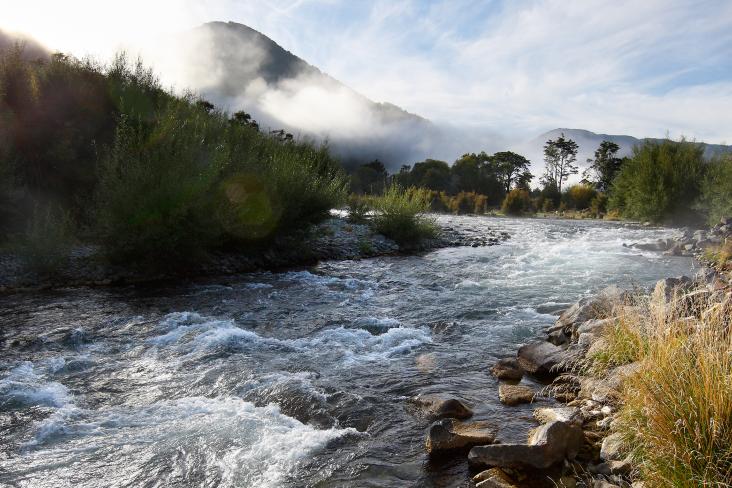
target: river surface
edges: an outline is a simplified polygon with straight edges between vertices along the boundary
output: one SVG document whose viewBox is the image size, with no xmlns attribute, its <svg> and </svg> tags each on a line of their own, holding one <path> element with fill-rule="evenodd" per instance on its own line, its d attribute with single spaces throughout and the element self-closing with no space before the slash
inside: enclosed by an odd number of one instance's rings
<svg viewBox="0 0 732 488">
<path fill-rule="evenodd" d="M 442 222 L 459 221 L 480 228 L 509 231 L 511 239 L 495 247 L 442 249 L 425 255 L 323 263 L 313 268 L 280 273 L 257 273 L 184 284 L 101 289 L 78 289 L 0 297 L 0 486 L 39 487 L 302 487 L 351 487 L 468 486 L 464 456 L 430 463 L 423 451 L 423 433 L 429 422 L 411 409 L 407 399 L 421 392 L 457 393 L 475 408 L 475 418 L 495 421 L 501 441 L 521 440 L 531 426 L 531 406 L 503 407 L 497 400 L 497 383 L 487 372 L 494 359 L 510 355 L 556 319 L 551 313 L 610 284 L 645 287 L 662 277 L 693 273 L 691 259 L 629 249 L 622 244 L 673 236 L 676 231 L 588 221 L 440 217 Z"/>
</svg>

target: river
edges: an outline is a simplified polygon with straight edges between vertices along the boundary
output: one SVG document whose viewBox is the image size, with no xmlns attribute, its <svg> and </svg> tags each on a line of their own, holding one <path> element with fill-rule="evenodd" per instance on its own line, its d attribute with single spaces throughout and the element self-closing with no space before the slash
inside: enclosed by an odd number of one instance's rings
<svg viewBox="0 0 732 488">
<path fill-rule="evenodd" d="M 531 425 L 532 406 L 504 407 L 498 402 L 497 383 L 487 371 L 494 359 L 509 355 L 555 320 L 553 312 L 608 285 L 647 287 L 661 277 L 693 273 L 691 260 L 623 247 L 627 243 L 673 236 L 677 231 L 600 222 L 476 217 L 438 217 L 444 225 L 459 220 L 475 228 L 508 231 L 512 237 L 498 246 L 441 249 L 421 256 L 377 258 L 359 261 L 324 262 L 314 268 L 278 273 L 257 273 L 188 283 L 116 288 L 74 289 L 0 297 L 0 485 L 26 487 L 216 487 L 336 487 L 467 486 L 467 468 L 463 457 L 430 462 L 423 451 L 423 434 L 429 422 L 410 409 L 407 399 L 423 391 L 456 393 L 475 409 L 475 419 L 493 420 L 499 427 L 500 440 L 521 440 Z"/>
</svg>

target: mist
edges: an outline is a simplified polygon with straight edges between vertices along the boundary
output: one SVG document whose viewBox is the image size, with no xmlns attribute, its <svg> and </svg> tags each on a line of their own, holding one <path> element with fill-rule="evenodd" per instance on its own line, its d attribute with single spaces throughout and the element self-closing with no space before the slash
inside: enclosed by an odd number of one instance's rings
<svg viewBox="0 0 732 488">
<path fill-rule="evenodd" d="M 297 137 L 327 143 L 346 167 L 379 159 L 393 172 L 401 166 L 430 158 L 452 161 L 466 152 L 495 151 L 505 147 L 505 141 L 499 136 L 480 129 L 462 129 L 446 123 L 435 123 L 388 103 L 377 103 L 363 96 L 284 49 L 265 36 L 241 24 L 214 22 L 161 40 L 153 45 L 139 47 L 143 58 L 154 67 L 164 83 L 179 92 L 190 90 L 228 112 L 243 110 L 252 115 L 263 130 L 285 130 Z"/>
</svg>

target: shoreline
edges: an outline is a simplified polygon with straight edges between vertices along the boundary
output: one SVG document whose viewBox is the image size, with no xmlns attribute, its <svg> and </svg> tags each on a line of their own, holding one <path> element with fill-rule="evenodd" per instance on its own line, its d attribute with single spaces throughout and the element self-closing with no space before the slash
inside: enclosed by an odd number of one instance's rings
<svg viewBox="0 0 732 488">
<path fill-rule="evenodd" d="M 490 372 L 498 381 L 497 395 L 503 405 L 533 404 L 538 398 L 552 399 L 556 404 L 549 407 L 539 401 L 533 412 L 537 427 L 530 431 L 525 444 L 502 444 L 496 441 L 497 428 L 482 421 L 471 421 L 472 412 L 459 397 L 439 394 L 413 399 L 434 422 L 426 430 L 425 445 L 428 455 L 460 454 L 466 451 L 473 484 L 478 488 L 560 487 L 567 488 L 643 488 L 646 484 L 639 479 L 637 461 L 631 456 L 633 449 L 618 431 L 617 424 L 626 399 L 623 384 L 644 368 L 643 359 L 612 365 L 601 373 L 593 369 L 596 357 L 611 347 L 606 336 L 623 321 L 625 309 L 640 309 L 640 303 L 651 304 L 667 313 L 682 304 L 702 317 L 702 307 L 713 306 L 728 307 L 732 305 L 732 271 L 717 270 L 700 256 L 711 240 L 724 242 L 732 237 L 727 220 L 706 231 L 686 232 L 679 238 L 647 245 L 646 249 L 674 256 L 694 256 L 703 266 L 693 279 L 686 276 L 660 279 L 650 290 L 624 290 L 612 285 L 560 312 L 554 324 L 545 328 L 542 334 L 518 348 L 515 355 L 502 358 L 491 365 Z M 547 386 L 537 391 L 520 380 L 529 377 Z"/>
<path fill-rule="evenodd" d="M 181 269 L 162 271 L 150 271 L 133 264 L 128 266 L 106 262 L 95 246 L 79 246 L 71 252 L 65 264 L 58 272 L 51 274 L 41 274 L 28 270 L 16 254 L 6 253 L 0 254 L 0 294 L 24 293 L 64 288 L 117 286 L 146 284 L 177 279 L 195 279 L 263 271 L 281 271 L 303 267 L 313 266 L 322 261 L 333 260 L 358 260 L 381 256 L 414 255 L 448 247 L 480 247 L 497 245 L 511 237 L 507 233 L 496 231 L 490 235 L 479 235 L 472 233 L 470 228 L 453 225 L 440 227 L 440 235 L 435 239 L 427 240 L 414 247 L 400 247 L 396 242 L 372 231 L 368 225 L 352 223 L 341 217 L 331 217 L 313 228 L 307 235 L 279 241 L 273 246 L 250 253 L 217 253 L 210 256 L 205 261 L 193 266 L 189 265 Z"/>
</svg>

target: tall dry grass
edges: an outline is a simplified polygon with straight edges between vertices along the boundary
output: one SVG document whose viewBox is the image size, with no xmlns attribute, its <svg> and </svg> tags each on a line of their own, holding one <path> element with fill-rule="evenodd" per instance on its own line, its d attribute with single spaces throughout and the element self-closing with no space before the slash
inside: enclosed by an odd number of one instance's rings
<svg viewBox="0 0 732 488">
<path fill-rule="evenodd" d="M 686 293 L 676 292 L 668 301 L 660 294 L 656 294 L 632 307 L 618 307 L 619 312 L 617 326 L 605 332 L 604 354 L 591 359 L 598 369 L 623 362 L 640 361 L 640 371 L 625 381 L 622 407 L 617 428 L 630 448 L 640 476 L 648 487 L 732 487 L 732 337 L 729 332 L 732 321 L 732 293 L 713 293 L 701 285 L 696 289 Z"/>
</svg>

